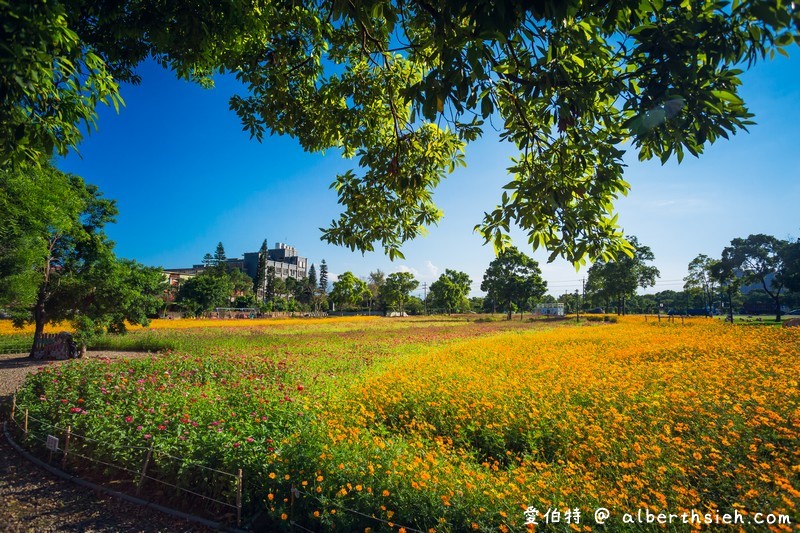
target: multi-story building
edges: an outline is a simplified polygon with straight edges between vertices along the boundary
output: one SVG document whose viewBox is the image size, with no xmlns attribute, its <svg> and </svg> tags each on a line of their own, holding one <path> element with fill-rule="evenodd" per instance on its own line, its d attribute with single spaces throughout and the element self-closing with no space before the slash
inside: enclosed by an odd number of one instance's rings
<svg viewBox="0 0 800 533">
<path fill-rule="evenodd" d="M 295 248 L 283 243 L 276 243 L 275 248 L 268 250 L 264 269 L 274 268 L 275 277 L 285 280 L 290 277 L 297 279 L 307 278 L 308 258 L 298 256 Z M 225 265 L 230 269 L 237 269 L 245 273 L 253 279 L 257 279 L 260 252 L 246 252 L 243 258 L 231 258 L 225 260 Z M 191 268 L 165 269 L 165 275 L 172 285 L 179 285 L 180 281 L 187 279 L 203 271 L 207 266 L 200 264 L 196 264 Z"/>
<path fill-rule="evenodd" d="M 295 248 L 289 245 L 280 242 L 275 244 L 275 248 L 268 250 L 264 268 L 266 269 L 273 268 L 275 273 L 275 278 L 286 279 L 290 277 L 297 279 L 306 278 L 308 265 L 307 258 L 298 256 Z M 260 252 L 244 253 L 243 266 L 242 270 L 253 279 L 257 279 L 257 274 Z"/>
</svg>

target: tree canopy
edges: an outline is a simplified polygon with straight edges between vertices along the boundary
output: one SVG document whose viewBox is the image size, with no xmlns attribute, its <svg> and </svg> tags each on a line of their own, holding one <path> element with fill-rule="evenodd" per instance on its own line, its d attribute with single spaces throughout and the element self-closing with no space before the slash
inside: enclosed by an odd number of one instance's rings
<svg viewBox="0 0 800 533">
<path fill-rule="evenodd" d="M 761 234 L 754 234 L 744 238 L 736 238 L 722 251 L 722 262 L 728 265 L 742 276 L 742 280 L 748 284 L 760 284 L 775 304 L 776 319 L 781 320 L 781 307 L 780 298 L 786 279 L 787 273 L 798 270 L 797 264 L 792 264 L 791 257 L 797 255 L 795 247 L 788 242 L 769 235 Z"/>
<path fill-rule="evenodd" d="M 231 307 L 230 299 L 234 291 L 234 282 L 227 274 L 218 272 L 214 269 L 208 269 L 187 280 L 181 285 L 178 295 L 177 301 L 181 303 L 188 315 L 194 316 L 211 310 L 217 307 Z"/>
<path fill-rule="evenodd" d="M 437 307 L 444 308 L 449 315 L 454 310 L 458 311 L 469 308 L 469 301 L 467 297 L 471 288 L 472 281 L 466 273 L 449 269 L 446 269 L 445 273 L 440 276 L 437 281 L 433 282 L 430 287 L 430 296 L 432 304 Z"/>
<path fill-rule="evenodd" d="M 575 0 L 409 0 L 270 2 L 266 0 L 151 3 L 132 0 L 57 0 L 50 2 L 0 2 L 0 87 L 0 163 L 38 162 L 55 151 L 64 153 L 79 142 L 82 124 L 94 124 L 98 103 L 120 104 L 118 83 L 140 81 L 135 67 L 150 57 L 183 78 L 211 86 L 214 73 L 233 73 L 245 87 L 229 104 L 251 136 L 261 141 L 266 133 L 290 134 L 309 152 L 338 148 L 347 158 L 356 158 L 357 167 L 336 177 L 333 185 L 345 210 L 323 233 L 324 240 L 364 251 L 380 246 L 392 257 L 401 256 L 400 247 L 443 216 L 432 200 L 437 184 L 463 162 L 464 148 L 492 126 L 518 150 L 497 207 L 488 211 L 478 229 L 498 249 L 508 244 L 511 225 L 522 227 L 534 248 L 543 247 L 575 263 L 632 249 L 617 225 L 612 202 L 630 189 L 623 177 L 623 153 L 633 149 L 641 160 L 699 155 L 707 145 L 749 126 L 751 115 L 739 95 L 741 70 L 800 41 L 800 4 L 786 0 L 740 0 L 713 2 L 694 0 L 622 0 L 588 3 Z"/>
<path fill-rule="evenodd" d="M 379 290 L 381 298 L 388 308 L 396 309 L 402 315 L 405 311 L 406 305 L 409 301 L 410 297 L 409 293 L 417 288 L 419 283 L 410 272 L 396 272 L 388 275 Z"/>
<path fill-rule="evenodd" d="M 41 335 L 46 323 L 68 320 L 75 326 L 83 343 L 95 333 L 103 330 L 124 332 L 126 323 L 146 324 L 148 315 L 157 313 L 166 286 L 160 269 L 146 267 L 135 262 L 117 259 L 113 252 L 113 245 L 104 232 L 106 224 L 113 222 L 117 212 L 115 202 L 103 197 L 97 187 L 85 183 L 79 177 L 62 173 L 48 165 L 21 171 L 0 171 L 0 213 L 5 226 L 0 232 L 0 248 L 3 252 L 0 262 L 0 304 L 11 308 L 17 325 L 28 322 L 35 324 L 34 345 Z"/>
<path fill-rule="evenodd" d="M 616 300 L 617 314 L 625 314 L 625 303 L 627 298 L 634 295 L 638 287 L 649 287 L 655 285 L 655 279 L 661 275 L 656 267 L 645 263 L 654 260 L 654 255 L 648 246 L 640 244 L 634 235 L 628 239 L 633 247 L 633 254 L 629 256 L 625 255 L 610 261 L 600 260 L 591 266 L 588 272 L 586 287 L 587 292 L 603 300 L 608 308 L 610 300 Z"/>
<path fill-rule="evenodd" d="M 334 282 L 330 295 L 330 299 L 335 303 L 339 304 L 341 310 L 355 306 L 360 302 L 368 298 L 370 294 L 366 282 L 357 278 L 353 273 L 348 271 L 339 276 L 337 281 Z"/>
<path fill-rule="evenodd" d="M 515 308 L 523 309 L 530 299 L 539 299 L 546 293 L 547 283 L 541 278 L 541 271 L 537 262 L 513 247 L 508 247 L 499 253 L 486 270 L 480 289 L 487 293 L 487 300 L 491 300 L 493 304 L 505 309 L 510 321 Z"/>
<path fill-rule="evenodd" d="M 700 254 L 688 264 L 688 274 L 684 279 L 684 290 L 692 292 L 700 291 L 703 295 L 706 314 L 710 316 L 713 306 L 713 297 L 716 281 L 713 273 L 719 260 L 713 259 L 704 254 Z"/>
</svg>

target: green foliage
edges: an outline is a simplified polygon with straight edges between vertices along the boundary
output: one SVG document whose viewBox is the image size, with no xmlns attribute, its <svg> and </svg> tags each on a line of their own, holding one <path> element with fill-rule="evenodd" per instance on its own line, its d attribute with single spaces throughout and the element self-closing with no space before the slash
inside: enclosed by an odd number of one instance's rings
<svg viewBox="0 0 800 533">
<path fill-rule="evenodd" d="M 782 249 L 781 253 L 783 260 L 784 269 L 782 274 L 785 287 L 789 290 L 796 292 L 800 292 L 800 239 L 789 243 Z"/>
<path fill-rule="evenodd" d="M 367 284 L 368 289 L 370 293 L 370 297 L 369 301 L 370 307 L 370 312 L 373 308 L 384 309 L 385 311 L 385 303 L 381 299 L 381 289 L 385 283 L 386 279 L 385 273 L 379 269 L 369 273 Z"/>
<path fill-rule="evenodd" d="M 34 304 L 42 278 L 44 265 L 48 251 L 48 226 L 63 228 L 72 228 L 76 214 L 80 209 L 80 200 L 74 195 L 66 177 L 48 165 L 34 172 L 12 171 L 0 171 L 0 223 L 0 305 L 25 308 Z"/>
<path fill-rule="evenodd" d="M 63 156 L 81 140 L 83 127 L 96 127 L 97 103 L 113 104 L 116 109 L 122 102 L 112 70 L 92 46 L 87 44 L 78 33 L 79 28 L 69 19 L 69 9 L 75 7 L 59 2 L 24 2 L 0 0 L 0 116 L 0 168 L 28 164 L 39 167 L 55 151 Z"/>
<path fill-rule="evenodd" d="M 703 305 L 709 314 L 713 306 L 713 294 L 715 289 L 715 285 L 712 270 L 717 262 L 704 254 L 700 254 L 688 264 L 688 275 L 684 279 L 685 282 L 684 289 L 691 291 L 701 291 L 704 297 Z"/>
<path fill-rule="evenodd" d="M 271 266 L 267 268 L 266 275 L 265 289 L 264 300 L 269 303 L 273 301 L 275 297 L 276 293 L 276 282 L 280 278 L 276 278 L 275 268 Z"/>
<path fill-rule="evenodd" d="M 95 186 L 85 184 L 80 178 L 62 173 L 50 167 L 40 167 L 21 172 L 0 172 L 4 187 L 0 203 L 10 229 L 3 233 L 0 243 L 15 259 L 12 263 L 0 261 L 4 269 L 0 278 L 1 300 L 12 308 L 17 324 L 36 323 L 35 339 L 39 337 L 46 322 L 71 321 L 77 330 L 78 340 L 84 343 L 102 331 L 125 332 L 125 323 L 147 324 L 149 316 L 158 313 L 166 286 L 160 269 L 147 267 L 132 261 L 117 259 L 104 232 L 105 225 L 113 221 L 117 211 L 114 202 L 104 198 Z"/>
<path fill-rule="evenodd" d="M 628 238 L 632 251 L 632 255 L 625 255 L 611 261 L 599 260 L 591 266 L 588 272 L 586 287 L 587 293 L 605 302 L 607 309 L 611 300 L 616 300 L 617 314 L 625 314 L 625 300 L 634 294 L 638 287 L 649 287 L 655 285 L 655 280 L 660 274 L 658 268 L 645 264 L 655 259 L 650 247 L 640 244 L 634 235 Z"/>
<path fill-rule="evenodd" d="M 213 257 L 212 265 L 221 268 L 225 268 L 225 262 L 227 258 L 223 243 L 219 242 L 212 257 Z"/>
<path fill-rule="evenodd" d="M 742 276 L 742 281 L 746 284 L 760 283 L 765 291 L 773 300 L 776 308 L 776 321 L 781 319 L 780 299 L 787 271 L 797 271 L 797 266 L 786 262 L 785 258 L 790 260 L 794 249 L 790 243 L 765 234 L 757 234 L 742 238 L 736 238 L 731 241 L 731 245 L 722 251 L 722 262 L 726 264 L 729 270 L 738 271 Z M 771 278 L 768 284 L 767 278 Z"/>
<path fill-rule="evenodd" d="M 237 268 L 232 268 L 226 272 L 233 286 L 233 296 L 251 296 L 253 293 L 253 288 L 254 282 L 247 274 Z"/>
<path fill-rule="evenodd" d="M 258 258 L 256 272 L 256 277 L 253 281 L 253 292 L 260 301 L 263 301 L 266 283 L 266 267 L 268 256 L 268 248 L 266 239 L 264 239 L 260 248 Z"/>
<path fill-rule="evenodd" d="M 234 291 L 234 283 L 226 273 L 220 273 L 213 269 L 208 269 L 186 281 L 182 284 L 178 294 L 177 301 L 183 305 L 187 313 L 192 317 L 219 307 L 230 307 L 230 296 Z"/>
<path fill-rule="evenodd" d="M 421 298 L 412 295 L 404 305 L 404 309 L 408 314 L 413 316 L 417 315 L 421 315 L 424 313 L 425 305 Z"/>
<path fill-rule="evenodd" d="M 465 146 L 482 135 L 486 119 L 502 125 L 501 138 L 519 149 L 497 207 L 486 213 L 478 231 L 499 250 L 507 245 L 512 224 L 527 232 L 531 247 L 542 247 L 579 265 L 598 257 L 605 262 L 633 251 L 618 226 L 612 203 L 631 188 L 623 178 L 623 145 L 631 146 L 641 160 L 682 160 L 686 153 L 699 156 L 706 146 L 752 125 L 750 113 L 739 95 L 741 70 L 800 41 L 800 10 L 794 2 L 759 0 L 744 2 L 654 1 L 580 2 L 576 0 L 417 3 L 400 1 L 275 3 L 256 1 L 145 4 L 130 1 L 0 2 L 1 55 L 0 162 L 40 159 L 78 144 L 81 123 L 93 124 L 97 102 L 119 103 L 117 81 L 139 82 L 134 68 L 149 56 L 181 77 L 211 86 L 211 73 L 232 71 L 246 89 L 229 104 L 251 136 L 261 141 L 266 132 L 293 136 L 307 151 L 339 150 L 359 166 L 336 177 L 333 185 L 345 210 L 323 233 L 324 240 L 362 251 L 382 247 L 391 258 L 402 257 L 400 246 L 443 216 L 432 200 L 438 182 L 463 163 Z"/>
<path fill-rule="evenodd" d="M 331 300 L 338 305 L 342 311 L 348 308 L 356 306 L 368 298 L 370 294 L 366 282 L 355 277 L 352 272 L 348 271 L 339 276 L 338 280 L 333 283 L 333 287 L 329 296 Z"/>
<path fill-rule="evenodd" d="M 384 283 L 380 289 L 380 298 L 384 301 L 388 308 L 394 309 L 402 315 L 405 311 L 405 307 L 409 300 L 409 293 L 418 287 L 419 282 L 415 280 L 412 274 L 408 272 L 396 272 L 388 275 Z"/>
<path fill-rule="evenodd" d="M 452 270 L 447 268 L 445 273 L 440 276 L 438 280 L 432 283 L 430 287 L 430 294 L 432 305 L 446 310 L 449 315 L 451 311 L 462 312 L 469 307 L 469 301 L 467 296 L 471 288 L 472 281 L 466 273 Z"/>
<path fill-rule="evenodd" d="M 323 259 L 320 264 L 319 277 L 319 289 L 324 296 L 327 292 L 328 288 L 328 267 L 326 261 Z"/>
<path fill-rule="evenodd" d="M 528 300 L 541 298 L 546 292 L 547 283 L 541 278 L 541 271 L 536 261 L 522 253 L 514 247 L 506 247 L 498 255 L 490 264 L 486 271 L 480 289 L 487 293 L 486 300 L 490 300 L 493 305 L 506 310 L 509 321 L 514 311 L 526 305 Z"/>
</svg>

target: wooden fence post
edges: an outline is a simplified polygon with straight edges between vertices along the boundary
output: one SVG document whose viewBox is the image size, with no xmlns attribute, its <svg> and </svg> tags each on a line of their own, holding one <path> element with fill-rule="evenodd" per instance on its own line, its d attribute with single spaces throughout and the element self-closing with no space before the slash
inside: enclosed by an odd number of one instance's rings
<svg viewBox="0 0 800 533">
<path fill-rule="evenodd" d="M 63 451 L 63 455 L 61 465 L 62 470 L 64 470 L 66 465 L 71 434 L 71 426 L 68 426 L 66 431 L 65 442 Z"/>
<path fill-rule="evenodd" d="M 294 482 L 291 487 L 290 498 L 290 509 L 289 513 L 290 517 L 290 531 L 294 531 L 294 511 L 295 497 L 297 490 Z"/>
<path fill-rule="evenodd" d="M 15 418 L 16 400 L 16 395 L 15 392 L 12 398 L 12 404 L 11 409 L 10 418 L 12 422 L 15 422 Z"/>
<path fill-rule="evenodd" d="M 147 453 L 142 469 L 141 475 L 137 487 L 136 494 L 138 497 L 145 478 L 147 470 L 151 457 L 154 445 L 154 441 L 151 441 L 151 445 Z"/>
<path fill-rule="evenodd" d="M 237 527 L 241 527 L 241 521 L 242 499 L 242 491 L 243 477 L 243 473 L 240 467 L 237 474 Z"/>
</svg>

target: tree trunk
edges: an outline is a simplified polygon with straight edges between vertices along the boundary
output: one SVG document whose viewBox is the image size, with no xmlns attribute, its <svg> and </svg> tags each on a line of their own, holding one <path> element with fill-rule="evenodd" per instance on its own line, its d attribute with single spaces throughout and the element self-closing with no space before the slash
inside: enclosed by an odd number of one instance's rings
<svg viewBox="0 0 800 533">
<path fill-rule="evenodd" d="M 775 303 L 776 307 L 776 322 L 781 320 L 780 295 L 782 288 L 782 284 L 779 286 L 774 294 L 768 288 L 764 277 L 761 280 L 763 288 L 768 295 L 772 298 Z"/>
<path fill-rule="evenodd" d="M 35 328 L 33 343 L 28 357 L 34 358 L 34 350 L 41 338 L 46 320 L 45 299 L 46 295 L 44 286 L 43 284 L 39 291 L 33 313 L 34 316 Z"/>
<path fill-rule="evenodd" d="M 734 319 L 733 316 L 732 295 L 732 290 L 729 288 L 727 292 L 729 305 L 729 319 L 732 324 Z"/>
<path fill-rule="evenodd" d="M 510 322 L 512 319 L 512 309 L 511 305 L 509 305 L 508 310 L 508 314 L 507 318 Z"/>
</svg>

